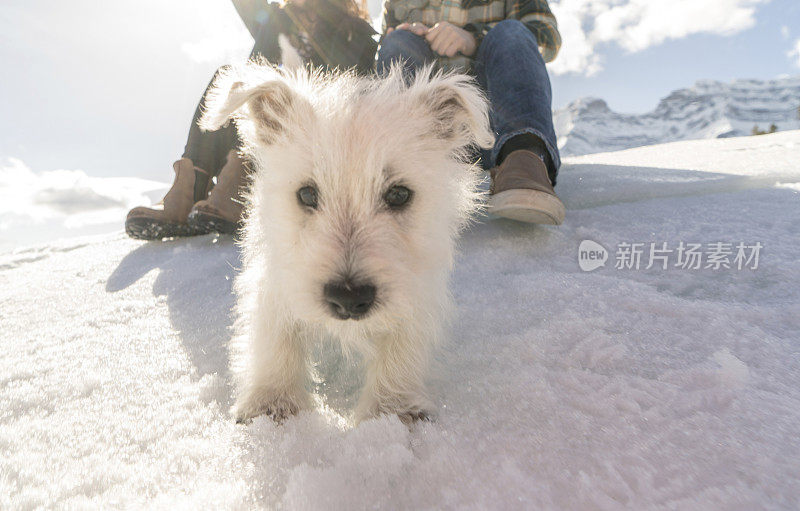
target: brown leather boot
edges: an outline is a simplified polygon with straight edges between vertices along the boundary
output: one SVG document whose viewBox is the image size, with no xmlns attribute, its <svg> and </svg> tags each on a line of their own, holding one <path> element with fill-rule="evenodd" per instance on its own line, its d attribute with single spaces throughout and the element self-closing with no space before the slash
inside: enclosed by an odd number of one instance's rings
<svg viewBox="0 0 800 511">
<path fill-rule="evenodd" d="M 196 203 L 189 214 L 188 221 L 191 226 L 200 232 L 205 233 L 214 231 L 219 233 L 228 234 L 236 232 L 242 226 L 243 199 L 242 194 L 246 176 L 245 164 L 236 151 L 231 151 L 228 155 L 226 163 L 217 178 L 217 182 L 207 199 Z"/>
<path fill-rule="evenodd" d="M 489 203 L 489 212 L 495 215 L 524 222 L 543 224 L 559 225 L 564 221 L 565 207 L 556 195 L 548 175 L 547 166 L 536 153 L 526 150 L 518 150 L 510 153 L 500 166 L 492 168 L 490 172 L 492 180 Z"/>
<path fill-rule="evenodd" d="M 175 178 L 172 186 L 160 203 L 152 207 L 136 207 L 128 213 L 125 224 L 126 233 L 131 237 L 136 239 L 153 240 L 171 237 L 188 236 L 198 234 L 187 224 L 187 218 L 192 206 L 198 198 L 206 198 L 211 184 L 211 179 L 205 171 L 194 166 L 190 159 L 184 158 L 173 163 Z"/>
</svg>

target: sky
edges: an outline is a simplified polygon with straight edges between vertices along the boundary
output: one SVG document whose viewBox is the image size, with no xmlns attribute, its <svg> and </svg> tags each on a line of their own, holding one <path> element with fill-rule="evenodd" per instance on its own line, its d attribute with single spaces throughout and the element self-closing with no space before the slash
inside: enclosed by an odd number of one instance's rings
<svg viewBox="0 0 800 511">
<path fill-rule="evenodd" d="M 137 178 L 145 180 L 113 195 L 88 187 L 106 198 L 86 201 L 93 209 L 116 200 L 114 215 L 154 189 L 152 181 L 171 182 L 171 163 L 181 156 L 188 126 L 199 96 L 218 65 L 244 60 L 253 42 L 228 0 L 115 0 L 111 2 L 84 0 L 5 0 L 0 15 L 0 64 L 3 70 L 0 92 L 0 199 L 0 246 L 10 244 L 8 227 L 12 213 L 20 215 L 21 201 L 3 199 L 25 195 L 49 210 L 51 219 L 64 212 L 64 201 L 79 204 L 68 183 L 84 186 L 96 178 Z M 549 3 L 558 18 L 564 44 L 558 58 L 549 66 L 556 109 L 583 96 L 604 98 L 612 109 L 629 113 L 650 111 L 666 94 L 702 79 L 729 81 L 739 78 L 767 79 L 800 74 L 800 0 L 554 0 Z M 369 0 L 372 15 L 379 16 L 380 0 Z M 48 217 L 40 210 L 35 218 Z"/>
</svg>

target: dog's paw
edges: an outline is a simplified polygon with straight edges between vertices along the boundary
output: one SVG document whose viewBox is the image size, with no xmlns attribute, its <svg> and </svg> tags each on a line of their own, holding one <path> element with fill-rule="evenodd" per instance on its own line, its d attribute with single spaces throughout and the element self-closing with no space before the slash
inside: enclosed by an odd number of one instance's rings
<svg viewBox="0 0 800 511">
<path fill-rule="evenodd" d="M 300 410 L 306 408 L 305 404 L 302 400 L 283 397 L 279 398 L 267 399 L 260 399 L 252 398 L 238 402 L 233 407 L 232 414 L 237 424 L 249 424 L 253 418 L 263 415 L 270 417 L 277 423 L 281 423 L 286 419 L 297 414 Z"/>
<path fill-rule="evenodd" d="M 403 424 L 410 425 L 419 421 L 432 421 L 434 416 L 432 404 L 427 399 L 420 396 L 415 404 L 411 405 L 394 402 L 389 403 L 385 402 L 381 403 L 376 401 L 368 400 L 362 400 L 356 411 L 356 422 L 359 423 L 363 421 L 383 415 L 397 415 Z"/>
<path fill-rule="evenodd" d="M 403 424 L 410 425 L 417 422 L 433 422 L 433 413 L 425 410 L 416 410 L 412 411 L 400 412 L 397 414 L 400 420 Z"/>
<path fill-rule="evenodd" d="M 383 408 L 367 412 L 362 412 L 357 414 L 356 422 L 359 423 L 369 419 L 375 418 L 384 415 L 397 415 L 401 422 L 408 426 L 418 422 L 426 422 L 433 421 L 434 415 L 432 411 L 419 409 L 405 410 L 391 410 Z"/>
</svg>

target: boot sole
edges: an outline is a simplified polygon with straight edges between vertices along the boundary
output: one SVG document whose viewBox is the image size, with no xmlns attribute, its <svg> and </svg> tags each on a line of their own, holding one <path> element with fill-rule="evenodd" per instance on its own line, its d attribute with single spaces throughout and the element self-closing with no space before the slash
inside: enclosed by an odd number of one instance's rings
<svg viewBox="0 0 800 511">
<path fill-rule="evenodd" d="M 551 194 L 536 190 L 524 189 L 514 189 L 503 191 L 491 196 L 489 200 L 489 212 L 493 215 L 528 223 L 551 225 L 562 225 L 565 215 L 565 207 L 559 198 Z"/>
<path fill-rule="evenodd" d="M 126 219 L 125 230 L 128 236 L 134 239 L 147 240 L 160 240 L 166 238 L 194 236 L 198 234 L 192 227 L 187 224 L 167 223 L 144 217 L 135 217 Z"/>
<path fill-rule="evenodd" d="M 241 221 L 237 222 L 233 222 L 229 220 L 197 210 L 193 210 L 188 217 L 188 222 L 191 227 L 197 231 L 204 234 L 212 232 L 216 232 L 222 234 L 233 234 L 240 230 L 243 225 Z"/>
</svg>

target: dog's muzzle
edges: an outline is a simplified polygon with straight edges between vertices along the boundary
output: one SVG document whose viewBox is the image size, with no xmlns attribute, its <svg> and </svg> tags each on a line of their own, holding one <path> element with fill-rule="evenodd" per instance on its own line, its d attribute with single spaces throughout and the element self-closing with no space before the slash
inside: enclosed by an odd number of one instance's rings
<svg viewBox="0 0 800 511">
<path fill-rule="evenodd" d="M 348 281 L 341 281 L 339 282 L 331 282 L 325 285 L 323 290 L 324 298 L 329 307 L 332 314 L 335 318 L 345 320 L 349 319 L 358 320 L 363 318 L 367 314 L 374 304 L 376 293 L 376 287 L 370 284 L 354 285 Z"/>
</svg>

